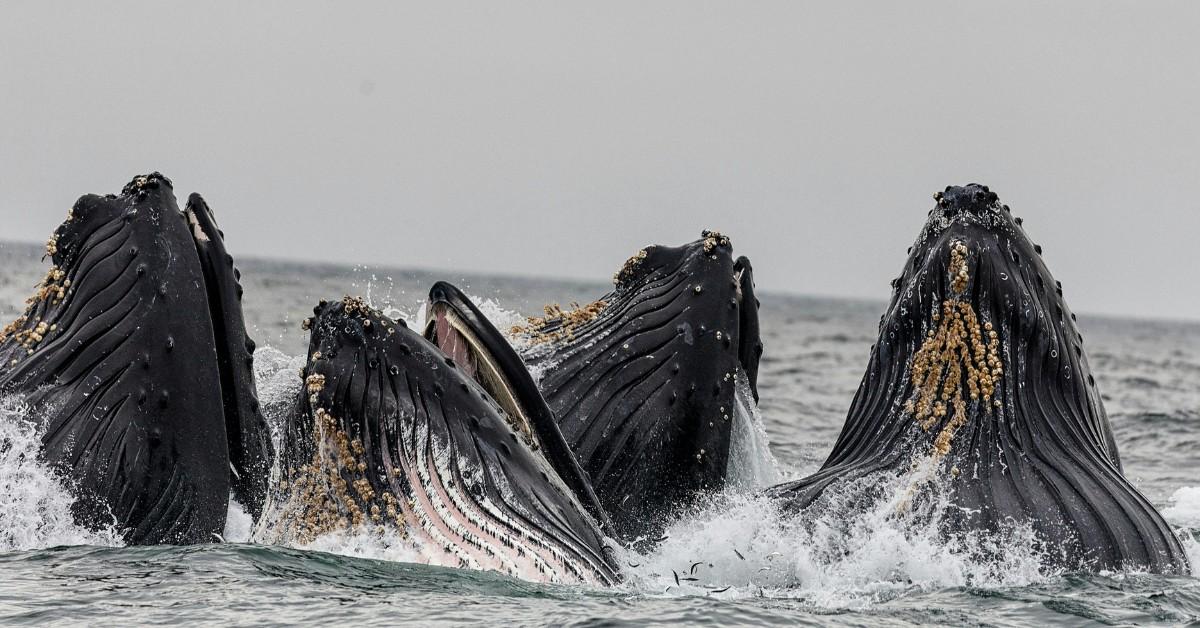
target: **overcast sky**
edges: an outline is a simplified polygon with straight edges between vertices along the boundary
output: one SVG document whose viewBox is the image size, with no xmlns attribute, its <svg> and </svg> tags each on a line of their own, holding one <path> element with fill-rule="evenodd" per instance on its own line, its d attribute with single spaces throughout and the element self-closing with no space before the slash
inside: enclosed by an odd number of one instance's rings
<svg viewBox="0 0 1200 628">
<path fill-rule="evenodd" d="M 179 197 L 198 190 L 210 200 L 235 255 L 276 256 L 378 264 L 594 278 L 608 278 L 629 254 L 648 243 L 677 244 L 719 227 L 754 261 L 759 289 L 886 299 L 936 192 L 947 184 L 986 183 L 1023 218 L 1075 311 L 1200 318 L 1197 244 L 1200 219 L 1200 2 L 915 3 L 605 2 L 445 3 L 256 2 L 105 6 L 113 3 L 4 2 L 0 18 L 0 239 L 44 240 L 80 194 L 115 192 L 134 174 L 157 169 L 174 179 Z"/>
</svg>

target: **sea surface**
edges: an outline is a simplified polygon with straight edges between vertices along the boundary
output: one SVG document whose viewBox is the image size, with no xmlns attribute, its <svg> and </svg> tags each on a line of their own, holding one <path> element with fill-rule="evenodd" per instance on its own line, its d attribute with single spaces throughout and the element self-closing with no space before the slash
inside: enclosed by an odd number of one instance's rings
<svg viewBox="0 0 1200 628">
<path fill-rule="evenodd" d="M 1183 625 L 1200 622 L 1200 578 L 1132 573 L 1079 574 L 1050 572 L 1038 566 L 1030 541 L 1017 530 L 988 553 L 990 560 L 972 559 L 971 539 L 948 540 L 882 512 L 867 512 L 850 520 L 794 522 L 754 496 L 755 486 L 805 474 L 818 468 L 834 442 L 865 367 L 885 303 L 784 295 L 760 285 L 765 347 L 759 380 L 761 406 L 741 411 L 735 487 L 670 524 L 667 540 L 650 553 L 623 556 L 626 583 L 613 589 L 539 585 L 492 574 L 405 563 L 406 551 L 376 536 L 330 536 L 301 549 L 254 544 L 249 520 L 234 507 L 221 544 L 186 547 L 122 548 L 112 532 L 80 530 L 69 517 L 71 497 L 59 479 L 36 459 L 37 436 L 23 421 L 25 410 L 16 400 L 0 398 L 0 624 L 114 625 L 181 624 L 274 625 L 300 623 L 335 625 L 839 625 Z M 1080 316 L 1079 324 L 1118 442 L 1127 475 L 1183 535 L 1194 565 L 1200 562 L 1200 324 Z M 255 365 L 264 409 L 276 426 L 296 392 L 308 335 L 299 328 L 318 300 L 360 294 L 390 314 L 420 321 L 427 287 L 440 278 L 457 283 L 505 327 L 547 304 L 593 301 L 608 288 L 607 284 L 375 267 L 356 267 L 242 259 L 246 319 L 260 348 Z M 39 246 L 0 243 L 0 316 L 11 320 L 46 270 Z"/>
</svg>

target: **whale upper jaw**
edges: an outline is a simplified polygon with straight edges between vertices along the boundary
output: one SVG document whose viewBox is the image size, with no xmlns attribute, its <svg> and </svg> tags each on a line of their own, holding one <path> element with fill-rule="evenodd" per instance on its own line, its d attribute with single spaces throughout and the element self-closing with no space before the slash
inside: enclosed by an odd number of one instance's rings
<svg viewBox="0 0 1200 628">
<path fill-rule="evenodd" d="M 170 180 L 159 173 L 136 177 L 117 195 L 80 197 L 46 245 L 53 267 L 28 303 L 27 311 L 0 334 L 0 390 L 24 395 L 43 422 L 42 457 L 71 479 L 77 493 L 75 517 L 88 526 L 117 525 L 127 542 L 141 544 L 210 542 L 223 527 L 231 488 L 252 513 L 257 513 L 265 490 L 265 473 L 272 455 L 265 425 L 255 400 L 251 365 L 253 344 L 245 337 L 236 274 L 211 215 L 199 197 L 194 195 L 186 213 L 178 209 Z"/>
<path fill-rule="evenodd" d="M 631 257 L 615 274 L 613 291 L 594 302 L 569 309 L 548 305 L 545 315 L 513 330 L 522 343 L 522 357 L 543 375 L 538 383 L 569 445 L 592 478 L 599 498 L 613 519 L 618 536 L 626 541 L 656 537 L 671 515 L 708 492 L 719 491 L 725 484 L 739 370 L 745 373 L 753 391 L 761 349 L 750 261 L 733 259 L 730 239 L 717 232 L 705 231 L 700 239 L 682 246 L 648 246 Z"/>
<path fill-rule="evenodd" d="M 941 191 L 893 289 L 866 372 L 835 446 L 821 469 L 810 477 L 771 489 L 790 509 L 804 509 L 821 499 L 825 492 L 873 474 L 889 477 L 913 473 L 905 494 L 897 502 L 903 506 L 942 490 L 953 507 L 942 520 L 947 532 L 991 533 L 1013 524 L 1030 524 L 1053 565 L 1070 569 L 1145 569 L 1165 573 L 1187 572 L 1187 559 L 1177 538 L 1151 504 L 1122 475 L 1117 447 L 1073 316 L 1063 299 L 1062 291 L 1021 223 L 988 187 L 973 184 Z"/>
</svg>

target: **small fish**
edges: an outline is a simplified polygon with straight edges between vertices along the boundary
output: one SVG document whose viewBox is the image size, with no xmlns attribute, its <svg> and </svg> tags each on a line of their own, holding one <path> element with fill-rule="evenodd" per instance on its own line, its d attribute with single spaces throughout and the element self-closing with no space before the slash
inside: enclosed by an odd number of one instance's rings
<svg viewBox="0 0 1200 628">
<path fill-rule="evenodd" d="M 669 535 L 665 535 L 660 538 L 656 539 L 653 540 L 654 543 L 660 543 L 669 539 Z"/>
<path fill-rule="evenodd" d="M 628 562 L 627 564 L 632 568 L 636 568 L 640 566 L 640 564 L 636 564 L 632 562 Z"/>
<path fill-rule="evenodd" d="M 222 535 L 218 533 L 212 531 L 212 535 L 218 543 L 226 543 L 226 542 Z"/>
<path fill-rule="evenodd" d="M 690 573 L 694 574 L 697 566 L 703 564 L 703 561 L 699 562 L 697 562 L 692 564 L 690 569 Z"/>
<path fill-rule="evenodd" d="M 746 560 L 744 556 L 735 548 L 734 547 L 733 551 L 738 557 L 738 558 L 742 560 Z"/>
<path fill-rule="evenodd" d="M 710 590 L 709 593 L 722 593 L 729 590 L 732 586 L 728 586 L 722 589 Z"/>
<path fill-rule="evenodd" d="M 766 566 L 759 569 L 758 572 L 769 571 L 772 569 L 770 566 Z"/>
<path fill-rule="evenodd" d="M 683 581 L 693 582 L 698 581 L 698 578 L 692 577 L 685 577 L 680 579 Z"/>
<path fill-rule="evenodd" d="M 676 586 L 680 586 L 680 579 L 678 573 L 673 570 L 674 578 Z"/>
</svg>

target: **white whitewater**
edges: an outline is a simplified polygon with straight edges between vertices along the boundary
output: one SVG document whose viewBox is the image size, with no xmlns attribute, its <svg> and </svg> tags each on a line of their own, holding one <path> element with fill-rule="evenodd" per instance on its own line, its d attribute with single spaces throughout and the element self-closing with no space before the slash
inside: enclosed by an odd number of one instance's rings
<svg viewBox="0 0 1200 628">
<path fill-rule="evenodd" d="M 91 531 L 75 524 L 71 511 L 75 499 L 68 483 L 39 458 L 40 435 L 27 405 L 9 395 L 0 399 L 0 550 L 26 550 L 67 545 L 94 545 L 119 546 L 123 543 L 115 528 Z"/>
</svg>

